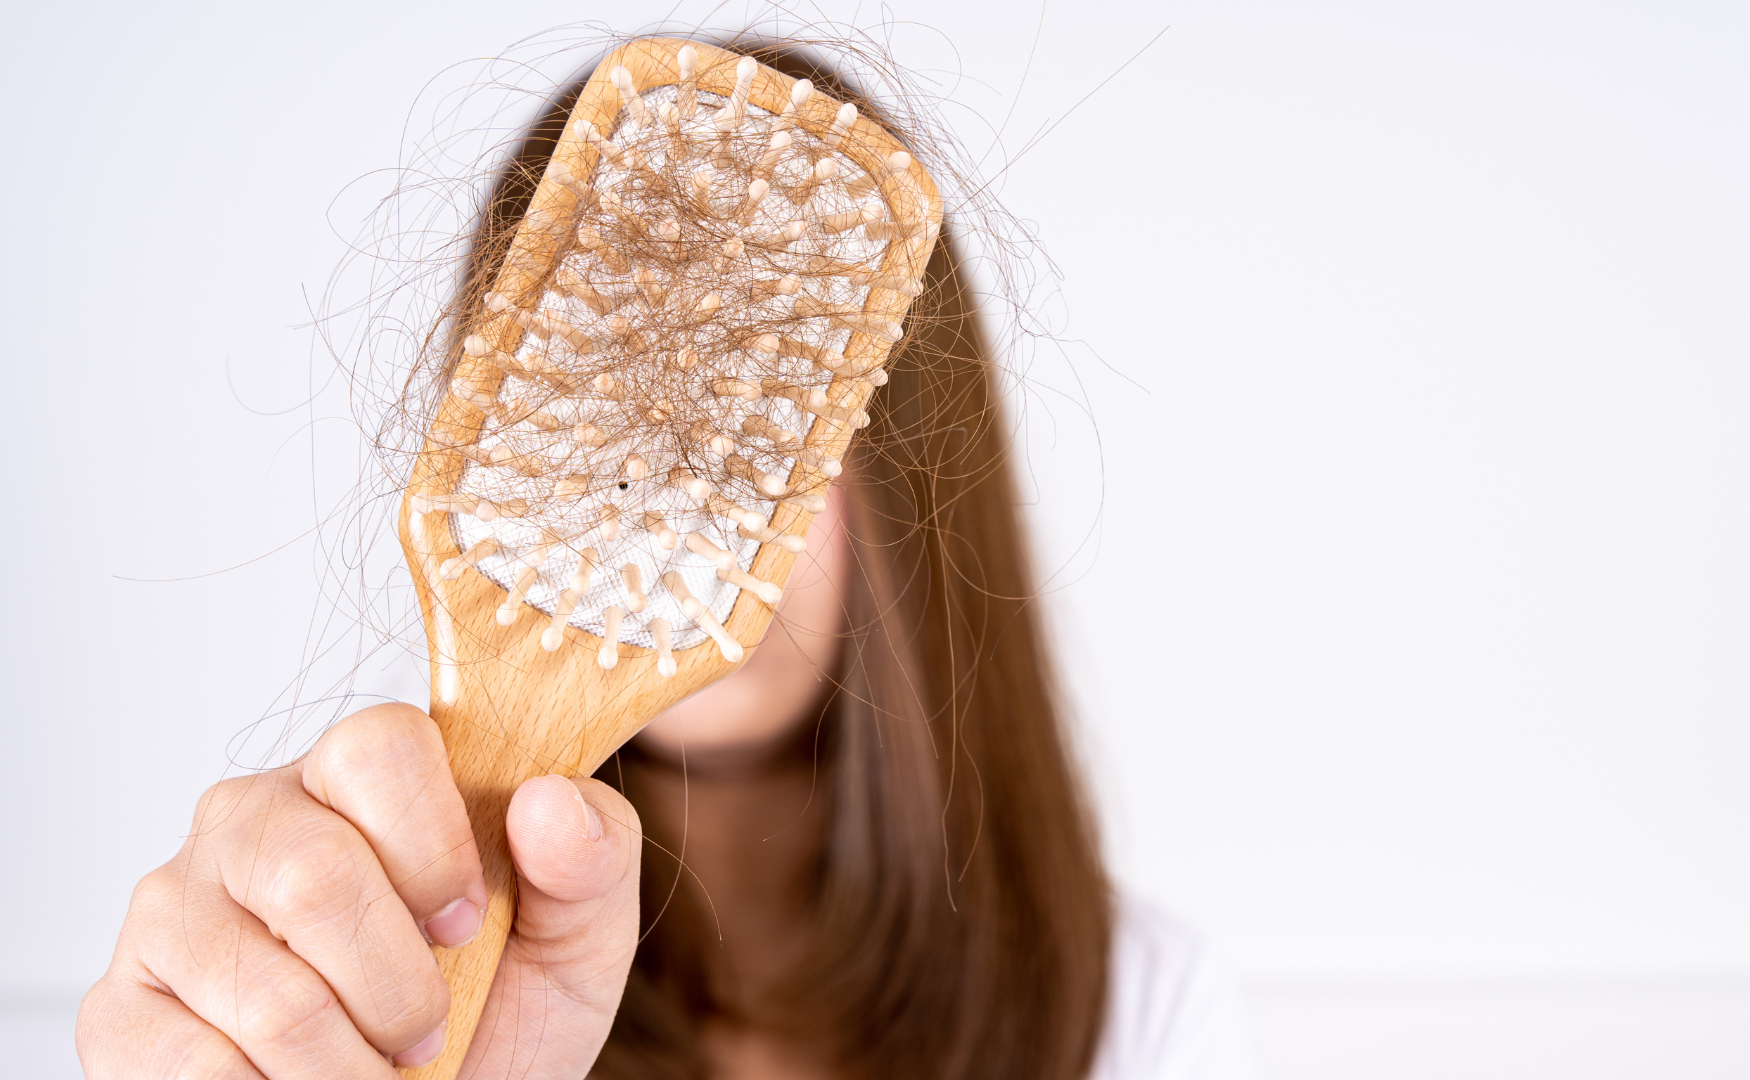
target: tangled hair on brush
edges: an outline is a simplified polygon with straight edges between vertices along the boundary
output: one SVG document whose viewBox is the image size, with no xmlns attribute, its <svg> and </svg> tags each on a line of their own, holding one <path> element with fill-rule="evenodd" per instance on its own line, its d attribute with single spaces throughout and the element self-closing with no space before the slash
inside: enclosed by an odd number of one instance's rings
<svg viewBox="0 0 1750 1080">
<path fill-rule="evenodd" d="M 611 1036 L 591 1075 L 609 1080 L 692 1080 L 708 1075 L 702 1033 L 710 1021 L 756 1024 L 810 1042 L 846 1076 L 1074 1080 L 1088 1072 L 1104 1018 L 1112 912 L 1096 831 L 1064 730 L 1024 532 L 1018 519 L 1011 417 L 1032 341 L 1043 334 L 1030 312 L 1043 260 L 1027 230 L 1002 208 L 919 79 L 897 65 L 872 35 L 848 27 L 800 26 L 784 35 L 677 33 L 749 55 L 855 105 L 900 139 L 942 189 L 945 223 L 863 432 L 845 463 L 846 521 L 857 571 L 842 587 L 850 631 L 819 722 L 795 750 L 817 756 L 824 807 L 803 958 L 777 988 L 752 1001 L 710 978 L 705 959 L 716 938 L 704 890 L 675 863 L 681 825 L 645 813 L 644 937 Z M 627 37 L 594 29 L 548 52 L 492 62 L 491 77 L 439 103 L 432 137 L 413 146 L 322 312 L 327 346 L 347 361 L 360 425 L 373 434 L 376 468 L 346 524 L 361 539 L 390 519 L 476 312 L 594 61 Z M 418 645 L 418 609 L 367 540 L 333 550 L 335 602 L 386 641 Z M 639 806 L 660 767 L 632 744 L 600 773 Z M 334 302 L 363 273 L 365 305 L 344 309 Z M 568 71 L 535 92 L 522 87 L 561 63 Z M 525 118 L 534 97 L 534 119 L 500 127 L 514 103 Z"/>
</svg>

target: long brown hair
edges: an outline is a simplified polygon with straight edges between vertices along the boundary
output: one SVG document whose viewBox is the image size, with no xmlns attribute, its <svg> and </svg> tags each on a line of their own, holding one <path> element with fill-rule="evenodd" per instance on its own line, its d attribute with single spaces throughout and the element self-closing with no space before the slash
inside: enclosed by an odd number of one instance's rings
<svg viewBox="0 0 1750 1080">
<path fill-rule="evenodd" d="M 656 815 L 647 814 L 643 908 L 646 929 L 611 1036 L 590 1075 L 607 1080 L 699 1080 L 709 1072 L 699 1030 L 710 1017 L 759 1017 L 820 1038 L 844 1075 L 1076 1080 L 1090 1067 L 1104 1016 L 1112 914 L 1096 831 L 1069 752 L 1037 610 L 993 358 L 949 223 L 929 263 L 925 285 L 848 469 L 847 525 L 858 572 L 841 584 L 851 628 L 842 671 L 809 746 L 820 766 L 827 824 L 813 879 L 807 955 L 773 1002 L 722 1001 L 704 978 L 703 951 L 716 943 L 704 895 L 677 868 L 678 837 L 659 835 Z M 551 152 L 587 71 L 532 127 L 501 176 L 476 235 L 474 281 L 488 280 Z M 879 117 L 881 111 L 796 49 L 739 48 Z M 598 775 L 639 803 L 638 771 L 612 759 Z"/>
</svg>

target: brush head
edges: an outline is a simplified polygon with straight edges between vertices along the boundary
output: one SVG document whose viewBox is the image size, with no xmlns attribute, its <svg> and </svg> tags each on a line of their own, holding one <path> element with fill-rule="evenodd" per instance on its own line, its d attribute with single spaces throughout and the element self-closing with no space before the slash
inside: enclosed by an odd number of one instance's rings
<svg viewBox="0 0 1750 1080">
<path fill-rule="evenodd" d="M 885 130 L 801 81 L 712 47 L 655 38 L 619 49 L 588 82 L 496 279 L 465 328 L 460 357 L 407 500 L 404 538 L 439 582 L 482 575 L 501 592 L 493 617 L 501 627 L 526 623 L 547 652 L 573 642 L 612 669 L 622 646 L 653 650 L 659 675 L 673 674 L 675 654 L 709 642 L 731 663 L 762 633 L 827 483 L 839 474 L 852 434 L 869 423 L 868 408 L 940 227 L 940 203 L 929 177 Z"/>
</svg>

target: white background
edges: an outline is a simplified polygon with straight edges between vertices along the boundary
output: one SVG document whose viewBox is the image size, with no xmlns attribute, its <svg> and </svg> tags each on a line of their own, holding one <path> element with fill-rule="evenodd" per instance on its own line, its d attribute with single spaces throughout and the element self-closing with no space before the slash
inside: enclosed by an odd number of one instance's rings
<svg viewBox="0 0 1750 1080">
<path fill-rule="evenodd" d="M 1062 275 L 1044 310 L 1069 346 L 1036 355 L 1024 416 L 1042 561 L 1060 588 L 1051 601 L 1120 875 L 1213 935 L 1253 990 L 1270 1076 L 1743 1076 L 1750 1072 L 1750 489 L 1750 200 L 1750 7 L 1721 3 L 1224 3 L 996 5 L 896 0 L 885 9 L 900 60 L 943 77 L 954 126 L 979 152 L 1014 103 L 1003 141 L 1010 155 L 1166 27 L 1155 45 L 1003 175 L 1002 200 L 1036 227 Z M 0 1050 L 44 1076 L 77 1075 L 64 1041 L 71 1002 L 102 971 L 133 880 L 172 854 L 198 791 L 224 774 L 227 747 L 298 673 L 322 558 L 302 536 L 356 468 L 345 423 L 289 410 L 326 374 L 301 323 L 358 224 L 371 171 L 393 165 L 417 90 L 446 67 L 579 17 L 634 31 L 668 11 L 659 3 L 35 5 L 10 11 L 1 58 L 9 501 L 3 556 L 15 575 L 4 636 L 0 926 Z M 417 668 L 375 658 L 362 678 L 379 692 L 417 694 Z M 829 3 L 826 14 L 876 27 L 881 11 Z M 708 18 L 730 27 L 765 9 L 733 7 Z"/>
</svg>

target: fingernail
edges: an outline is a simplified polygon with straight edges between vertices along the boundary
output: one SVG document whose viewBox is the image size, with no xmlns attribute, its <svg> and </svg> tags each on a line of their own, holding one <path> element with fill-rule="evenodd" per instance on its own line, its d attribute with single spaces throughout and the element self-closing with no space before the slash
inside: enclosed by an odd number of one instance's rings
<svg viewBox="0 0 1750 1080">
<path fill-rule="evenodd" d="M 392 1060 L 395 1065 L 402 1067 L 415 1067 L 427 1064 L 434 1060 L 441 1054 L 445 1044 L 447 1022 L 446 1020 L 415 1046 L 394 1056 Z"/>
<path fill-rule="evenodd" d="M 468 942 L 477 934 L 482 922 L 482 914 L 479 908 L 464 897 L 452 902 L 423 923 L 423 930 L 427 939 L 438 945 L 446 947 L 458 947 Z"/>
<path fill-rule="evenodd" d="M 592 843 L 600 840 L 603 833 L 603 825 L 597 812 L 582 796 L 579 790 L 576 797 L 582 806 L 584 815 L 584 833 L 587 839 Z"/>
</svg>

